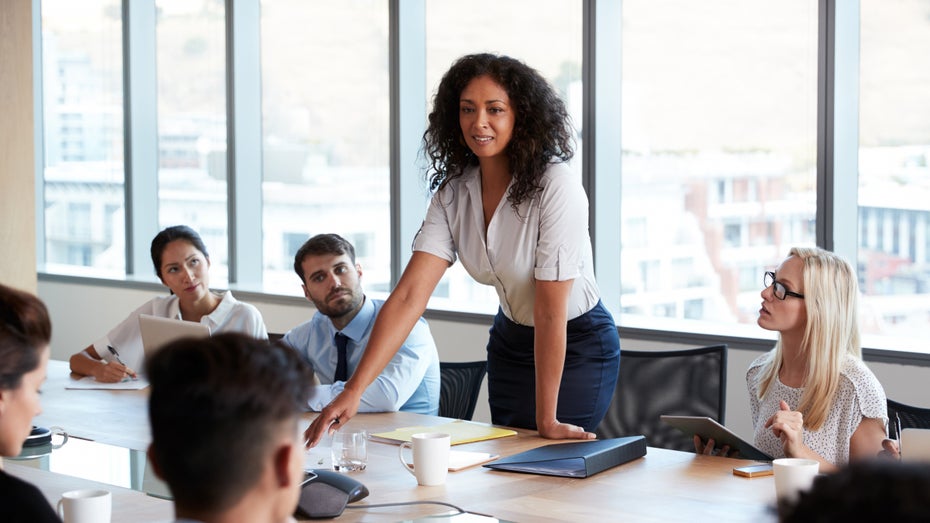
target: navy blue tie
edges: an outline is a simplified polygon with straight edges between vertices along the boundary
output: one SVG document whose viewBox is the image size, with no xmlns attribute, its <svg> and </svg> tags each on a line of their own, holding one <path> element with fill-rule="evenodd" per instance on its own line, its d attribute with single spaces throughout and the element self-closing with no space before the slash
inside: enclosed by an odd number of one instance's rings
<svg viewBox="0 0 930 523">
<path fill-rule="evenodd" d="M 338 331 L 335 335 L 335 342 L 337 349 L 337 364 L 334 377 L 334 382 L 343 381 L 347 381 L 347 347 L 348 337 Z"/>
</svg>

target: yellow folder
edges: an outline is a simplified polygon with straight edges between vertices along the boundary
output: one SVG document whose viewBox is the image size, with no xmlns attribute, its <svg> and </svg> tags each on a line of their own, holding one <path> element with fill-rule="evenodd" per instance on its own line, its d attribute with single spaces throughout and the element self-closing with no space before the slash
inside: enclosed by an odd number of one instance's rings
<svg viewBox="0 0 930 523">
<path fill-rule="evenodd" d="M 418 433 L 450 433 L 450 444 L 455 445 L 517 435 L 515 430 L 500 428 L 486 424 L 462 420 L 457 420 L 445 424 L 432 426 L 419 426 L 400 428 L 391 431 L 371 434 L 371 439 L 391 443 L 399 443 L 411 440 L 412 435 Z"/>
</svg>

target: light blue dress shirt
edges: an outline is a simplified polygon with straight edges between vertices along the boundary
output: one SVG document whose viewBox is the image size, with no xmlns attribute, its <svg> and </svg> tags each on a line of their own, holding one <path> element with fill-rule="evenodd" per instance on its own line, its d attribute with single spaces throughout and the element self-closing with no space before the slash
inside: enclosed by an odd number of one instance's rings
<svg viewBox="0 0 930 523">
<path fill-rule="evenodd" d="M 438 352 L 426 321 L 421 317 L 401 347 L 375 381 L 364 391 L 358 412 L 374 412 L 403 411 L 434 415 L 438 414 L 440 379 Z M 345 382 L 333 380 L 337 363 L 337 351 L 334 338 L 337 331 L 328 317 L 317 311 L 310 320 L 286 332 L 283 341 L 299 352 L 312 367 L 321 384 L 315 387 L 308 404 L 311 410 L 320 411 L 344 389 Z M 341 332 L 349 338 L 347 348 L 348 376 L 353 376 L 367 344 L 378 313 L 384 301 L 366 298 L 361 309 L 355 317 Z"/>
</svg>

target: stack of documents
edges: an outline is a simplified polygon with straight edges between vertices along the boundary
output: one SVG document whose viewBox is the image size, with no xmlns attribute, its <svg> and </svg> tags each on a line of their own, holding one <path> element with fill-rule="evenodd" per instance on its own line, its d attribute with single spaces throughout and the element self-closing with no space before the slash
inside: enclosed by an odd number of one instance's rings
<svg viewBox="0 0 930 523">
<path fill-rule="evenodd" d="M 516 431 L 492 426 L 487 424 L 461 420 L 457 420 L 446 424 L 431 426 L 419 426 L 400 428 L 389 432 L 373 433 L 370 438 L 375 441 L 390 443 L 410 442 L 413 434 L 420 433 L 450 433 L 450 444 L 455 445 L 504 437 L 516 435 Z"/>
</svg>

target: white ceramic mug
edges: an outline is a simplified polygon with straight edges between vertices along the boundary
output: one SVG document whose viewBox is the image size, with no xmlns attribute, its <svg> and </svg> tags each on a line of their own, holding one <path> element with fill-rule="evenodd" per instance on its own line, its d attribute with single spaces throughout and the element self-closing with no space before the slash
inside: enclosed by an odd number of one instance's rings
<svg viewBox="0 0 930 523">
<path fill-rule="evenodd" d="M 112 496 L 108 490 L 87 489 L 64 492 L 57 505 L 57 512 L 65 523 L 110 523 L 111 519 Z"/>
<path fill-rule="evenodd" d="M 411 441 L 402 443 L 399 449 L 399 458 L 406 470 L 415 476 L 419 485 L 428 486 L 444 485 L 448 471 L 450 443 L 450 435 L 445 433 L 418 433 L 412 435 Z M 413 459 L 413 464 L 408 464 L 404 458 L 404 448 L 412 447 Z"/>
<path fill-rule="evenodd" d="M 798 458 L 782 458 L 773 460 L 773 467 L 776 492 L 779 503 L 793 503 L 798 497 L 800 492 L 808 490 L 812 484 L 819 471 L 819 462 L 815 460 Z"/>
</svg>

